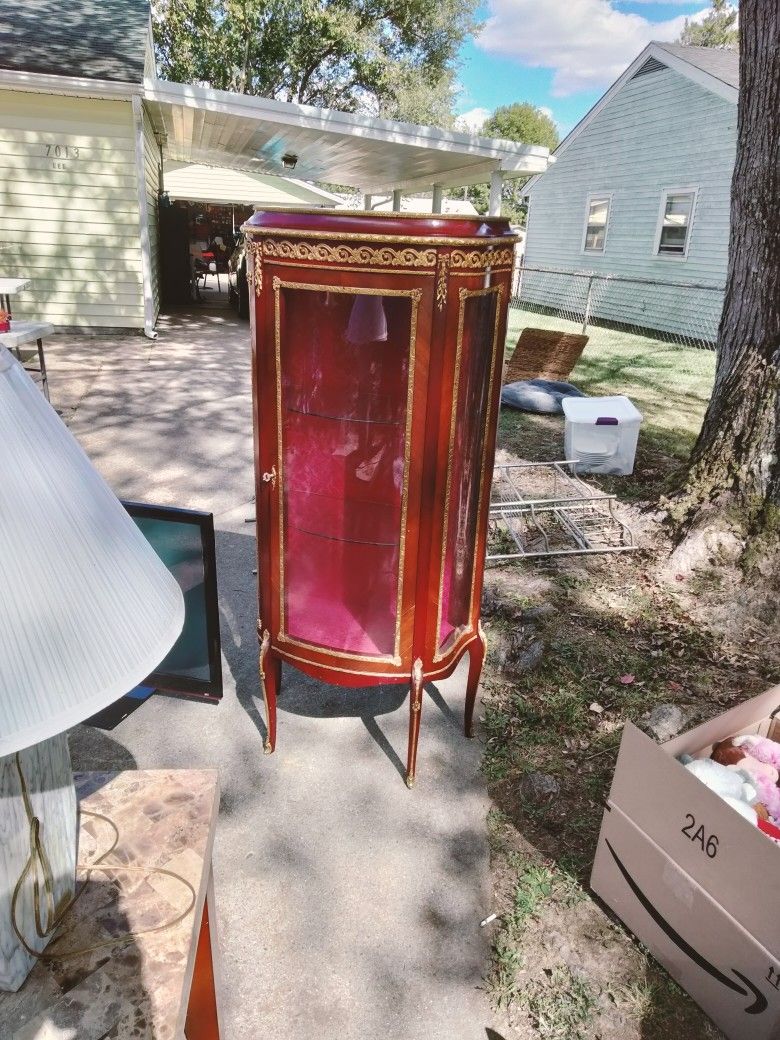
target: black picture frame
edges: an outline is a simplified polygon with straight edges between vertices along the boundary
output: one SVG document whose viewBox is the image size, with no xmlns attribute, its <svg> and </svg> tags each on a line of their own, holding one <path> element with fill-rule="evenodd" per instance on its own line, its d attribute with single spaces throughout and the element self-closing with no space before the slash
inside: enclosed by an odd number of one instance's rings
<svg viewBox="0 0 780 1040">
<path fill-rule="evenodd" d="M 222 673 L 214 519 L 212 513 L 180 507 L 167 506 L 131 501 L 121 501 L 131 517 L 188 524 L 198 527 L 200 534 L 204 574 L 204 588 L 209 680 L 205 680 L 178 674 L 168 674 L 160 670 L 152 672 L 143 682 L 142 686 L 153 687 L 159 692 L 215 703 L 223 698 L 223 677 Z"/>
</svg>

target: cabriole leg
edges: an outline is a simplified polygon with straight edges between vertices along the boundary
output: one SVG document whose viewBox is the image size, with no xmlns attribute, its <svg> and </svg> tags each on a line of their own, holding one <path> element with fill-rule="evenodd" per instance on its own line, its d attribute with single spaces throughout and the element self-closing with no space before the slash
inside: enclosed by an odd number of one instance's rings
<svg viewBox="0 0 780 1040">
<path fill-rule="evenodd" d="M 414 663 L 411 675 L 410 706 L 410 722 L 408 748 L 406 784 L 411 789 L 415 782 L 416 762 L 422 702 L 423 684 L 424 680 L 422 660 L 418 658 Z"/>
<path fill-rule="evenodd" d="M 258 637 L 260 641 L 259 668 L 259 674 L 261 687 L 266 710 L 267 734 L 263 752 L 270 754 L 275 750 L 276 738 L 276 705 L 281 676 L 281 661 L 270 649 L 270 634 L 268 629 L 261 630 L 261 623 L 258 621 Z"/>
<path fill-rule="evenodd" d="M 473 716 L 477 692 L 487 648 L 487 640 L 481 622 L 478 626 L 479 639 L 472 642 L 469 647 L 469 668 L 467 684 L 464 723 L 465 733 L 468 738 L 474 737 Z"/>
</svg>

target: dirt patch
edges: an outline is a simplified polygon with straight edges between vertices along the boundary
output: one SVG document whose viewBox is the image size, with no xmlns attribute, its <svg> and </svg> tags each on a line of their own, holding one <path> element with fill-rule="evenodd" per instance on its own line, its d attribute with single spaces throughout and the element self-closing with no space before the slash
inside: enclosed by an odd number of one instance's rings
<svg viewBox="0 0 780 1040">
<path fill-rule="evenodd" d="M 634 1040 L 666 1040 L 670 1035 L 691 1040 L 715 1040 L 722 1036 L 677 985 L 573 878 L 522 838 L 503 814 L 495 811 L 491 817 L 492 859 L 498 904 L 504 909 L 494 942 L 494 972 L 489 989 L 503 1019 L 502 1031 L 507 1040 Z"/>
<path fill-rule="evenodd" d="M 633 554 L 568 558 L 488 567 L 483 614 L 489 649 L 483 683 L 484 768 L 496 808 L 492 818 L 496 912 L 493 967 L 488 983 L 494 1004 L 503 1010 L 506 1040 L 534 1038 L 649 1040 L 674 1035 L 694 1040 L 720 1035 L 693 1002 L 588 893 L 587 884 L 624 722 L 638 722 L 659 704 L 680 705 L 690 728 L 780 681 L 778 642 L 770 644 L 770 606 L 752 617 L 748 583 L 737 580 L 725 564 L 681 575 L 666 566 L 671 547 L 658 510 L 650 507 L 664 477 L 678 462 L 668 458 L 637 478 L 648 497 L 622 492 L 621 514 L 636 528 L 643 550 Z M 741 627 L 734 624 L 735 603 L 745 605 Z M 544 653 L 523 654 L 541 643 Z M 545 778 L 529 785 L 528 774 Z M 555 457 L 550 450 L 531 457 Z"/>
</svg>

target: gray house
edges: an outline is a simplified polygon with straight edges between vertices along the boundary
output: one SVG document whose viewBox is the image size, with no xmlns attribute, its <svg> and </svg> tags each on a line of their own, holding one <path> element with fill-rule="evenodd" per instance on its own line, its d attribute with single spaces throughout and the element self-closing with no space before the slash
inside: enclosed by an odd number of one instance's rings
<svg viewBox="0 0 780 1040">
<path fill-rule="evenodd" d="M 594 281 L 590 317 L 674 333 L 717 329 L 723 293 L 702 288 L 686 289 L 652 283 L 692 283 L 697 286 L 723 287 L 727 269 L 730 187 L 735 158 L 738 86 L 738 54 L 734 51 L 653 42 L 639 56 L 557 148 L 554 165 L 528 183 L 529 211 L 525 266 L 546 269 L 523 278 L 522 298 L 530 304 L 567 312 L 582 306 L 589 279 L 553 275 L 551 270 L 587 271 L 636 281 Z"/>
</svg>

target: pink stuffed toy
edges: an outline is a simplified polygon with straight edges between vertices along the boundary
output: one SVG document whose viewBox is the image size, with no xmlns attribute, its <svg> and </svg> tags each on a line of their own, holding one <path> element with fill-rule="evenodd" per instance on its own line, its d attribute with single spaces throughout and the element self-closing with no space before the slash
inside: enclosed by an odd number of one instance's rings
<svg viewBox="0 0 780 1040">
<path fill-rule="evenodd" d="M 739 738 L 730 738 L 713 745 L 712 759 L 725 767 L 737 771 L 743 771 L 749 774 L 751 778 L 756 779 L 760 776 L 772 783 L 777 784 L 780 777 L 777 768 L 763 760 L 753 756 L 748 745 L 738 743 Z"/>
<path fill-rule="evenodd" d="M 780 745 L 770 740 L 753 736 L 745 736 L 726 739 L 714 745 L 711 758 L 722 766 L 741 775 L 755 786 L 759 801 L 775 821 L 780 821 L 780 790 L 778 786 L 779 772 L 771 758 L 780 762 Z"/>
<path fill-rule="evenodd" d="M 754 782 L 758 795 L 759 801 L 763 804 L 774 821 L 780 821 L 780 788 L 763 776 L 754 777 Z"/>
<path fill-rule="evenodd" d="M 763 763 L 773 766 L 776 770 L 780 770 L 780 743 L 772 740 L 755 735 L 744 735 L 733 738 L 733 744 L 744 749 L 747 754 Z"/>
</svg>

